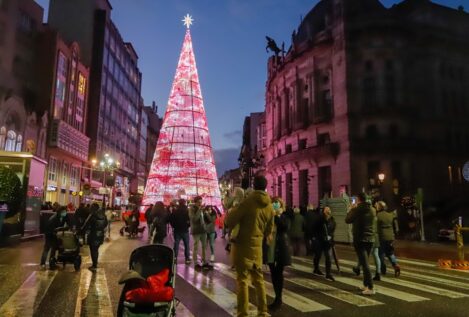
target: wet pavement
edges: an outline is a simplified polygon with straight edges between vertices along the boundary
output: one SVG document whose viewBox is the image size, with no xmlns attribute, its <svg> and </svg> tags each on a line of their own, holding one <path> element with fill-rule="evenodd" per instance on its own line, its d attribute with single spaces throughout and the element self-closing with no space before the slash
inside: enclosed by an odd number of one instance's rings
<svg viewBox="0 0 469 317">
<path fill-rule="evenodd" d="M 356 258 L 350 246 L 340 245 L 336 247 L 340 258 L 341 274 L 333 271 L 337 282 L 332 282 L 312 274 L 312 262 L 310 257 L 295 257 L 293 266 L 287 269 L 285 276 L 284 306 L 272 316 L 413 316 L 443 316 L 466 317 L 469 304 L 469 272 L 437 269 L 435 261 L 439 258 L 456 256 L 455 245 L 427 244 L 399 241 L 397 251 L 402 269 L 401 277 L 396 278 L 388 274 L 381 282 L 376 282 L 377 295 L 366 297 L 359 294 L 360 278 L 350 272 Z M 128 259 L 132 250 L 146 244 L 146 235 L 137 239 L 122 238 L 118 233 L 122 223 L 113 223 L 113 231 L 110 242 L 106 242 L 100 249 L 100 262 L 98 272 L 92 273 L 86 269 L 90 264 L 88 247 L 82 247 L 83 263 L 82 270 L 76 273 L 70 264 L 55 271 L 41 270 L 38 264 L 44 242 L 40 239 L 0 248 L 0 317 L 55 316 L 115 316 L 122 287 L 117 282 L 121 274 L 128 269 Z M 183 259 L 182 242 L 176 282 L 176 296 L 181 302 L 177 307 L 177 316 L 234 316 L 236 304 L 236 293 L 235 272 L 230 269 L 229 257 L 224 250 L 225 240 L 218 238 L 216 242 L 216 265 L 213 271 L 203 272 L 194 269 L 193 265 L 185 265 Z M 270 282 L 270 275 L 266 272 L 265 276 L 268 302 L 272 302 L 273 288 Z M 255 296 L 251 293 L 251 315 L 255 316 Z M 170 235 L 166 243 L 173 242 Z"/>
</svg>

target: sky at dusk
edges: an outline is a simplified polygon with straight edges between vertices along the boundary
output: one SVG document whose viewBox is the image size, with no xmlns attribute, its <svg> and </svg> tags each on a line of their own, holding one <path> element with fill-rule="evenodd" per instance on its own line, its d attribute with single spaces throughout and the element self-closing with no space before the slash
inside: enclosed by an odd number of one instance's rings
<svg viewBox="0 0 469 317">
<path fill-rule="evenodd" d="M 192 15 L 195 21 L 191 28 L 193 44 L 209 126 L 219 176 L 225 169 L 237 167 L 244 117 L 251 112 L 263 111 L 264 105 L 267 54 L 265 50 L 267 35 L 275 39 L 279 45 L 284 41 L 288 49 L 293 30 L 299 26 L 301 16 L 305 16 L 318 1 L 313 0 L 188 0 L 110 0 L 113 7 L 111 17 L 120 31 L 125 41 L 132 42 L 139 55 L 139 67 L 143 74 L 142 95 L 147 106 L 154 100 L 158 103 L 160 117 L 164 113 L 184 36 L 185 28 L 181 21 L 184 15 L 188 13 Z M 434 0 L 434 2 L 455 8 L 463 4 L 469 10 L 469 0 Z M 46 9 L 46 20 L 48 0 L 35 0 Z M 385 7 L 401 1 L 382 0 Z"/>
</svg>

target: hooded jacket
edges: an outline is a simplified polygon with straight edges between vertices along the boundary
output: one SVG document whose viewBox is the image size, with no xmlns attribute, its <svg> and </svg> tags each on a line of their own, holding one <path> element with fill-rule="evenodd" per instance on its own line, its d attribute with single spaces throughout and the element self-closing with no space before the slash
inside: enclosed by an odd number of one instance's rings
<svg viewBox="0 0 469 317">
<path fill-rule="evenodd" d="M 369 203 L 363 202 L 365 203 L 361 203 L 356 207 L 351 209 L 348 213 L 345 220 L 346 224 L 353 224 L 352 232 L 353 232 L 353 242 L 369 242 L 373 243 L 375 240 L 375 227 L 376 211 Z"/>
<path fill-rule="evenodd" d="M 239 224 L 239 233 L 236 240 L 233 244 L 232 253 L 234 265 L 239 269 L 252 269 L 255 265 L 258 269 L 262 266 L 262 246 L 263 238 L 272 234 L 274 221 L 274 212 L 269 195 L 264 191 L 256 190 L 251 193 L 241 204 L 234 208 L 227 214 L 225 222 L 228 228 L 232 228 Z"/>
</svg>

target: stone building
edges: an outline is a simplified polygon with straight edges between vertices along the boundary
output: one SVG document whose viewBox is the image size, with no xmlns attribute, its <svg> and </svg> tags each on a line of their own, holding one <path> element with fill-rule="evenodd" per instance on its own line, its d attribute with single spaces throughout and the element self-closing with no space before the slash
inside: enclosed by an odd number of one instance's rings
<svg viewBox="0 0 469 317">
<path fill-rule="evenodd" d="M 266 131 L 265 168 L 271 194 L 282 196 L 288 205 L 305 205 L 310 202 L 316 204 L 325 195 L 337 196 L 343 191 L 352 194 L 365 190 L 383 197 L 392 205 L 396 205 L 404 194 L 415 194 L 418 188 L 422 188 L 427 202 L 435 203 L 460 196 L 468 190 L 468 184 L 463 181 L 461 169 L 465 161 L 469 159 L 469 36 L 469 15 L 462 8 L 454 9 L 435 4 L 427 0 L 406 0 L 387 9 L 377 0 L 322 0 L 307 14 L 292 35 L 291 47 L 285 55 L 270 57 L 268 64 L 268 77 L 266 85 Z"/>
<path fill-rule="evenodd" d="M 0 1 L 0 151 L 17 152 L 28 152 L 40 157 L 45 157 L 45 147 L 47 124 L 47 115 L 37 109 L 38 81 L 36 53 L 38 35 L 42 29 L 43 9 L 33 0 L 23 1 Z"/>
</svg>

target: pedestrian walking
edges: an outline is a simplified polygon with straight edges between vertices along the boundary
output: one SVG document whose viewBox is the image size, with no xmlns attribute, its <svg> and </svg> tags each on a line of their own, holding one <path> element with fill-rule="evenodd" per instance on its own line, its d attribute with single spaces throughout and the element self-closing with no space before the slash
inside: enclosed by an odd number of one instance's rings
<svg viewBox="0 0 469 317">
<path fill-rule="evenodd" d="M 88 237 L 88 241 L 92 262 L 92 266 L 89 267 L 89 270 L 93 271 L 93 272 L 97 270 L 99 253 L 99 248 L 104 242 L 105 230 L 107 226 L 107 219 L 103 209 L 99 207 L 98 203 L 92 203 L 90 210 L 90 214 L 85 223 L 81 231 L 84 232 L 89 231 Z"/>
<path fill-rule="evenodd" d="M 364 276 L 362 294 L 367 295 L 371 295 L 375 294 L 375 290 L 373 288 L 373 282 L 369 266 L 368 259 L 372 249 L 375 237 L 373 223 L 376 216 L 376 211 L 366 200 L 366 193 L 359 193 L 357 196 L 357 200 L 358 204 L 353 206 L 349 211 L 346 217 L 345 222 L 348 224 L 352 224 L 353 240 L 354 246 L 360 265 L 363 269 Z"/>
<path fill-rule="evenodd" d="M 233 209 L 236 207 L 244 200 L 245 194 L 243 189 L 239 187 L 235 187 L 234 190 L 233 196 L 229 196 L 225 197 L 224 204 L 225 209 L 227 214 Z M 231 248 L 231 243 L 235 240 L 237 235 L 239 231 L 239 225 L 234 227 L 235 228 L 228 228 L 226 225 L 224 226 L 229 238 L 229 240 L 225 248 L 226 252 L 230 252 Z M 225 221 L 226 219 L 226 214 L 225 216 Z"/>
<path fill-rule="evenodd" d="M 225 223 L 228 227 L 233 228 L 239 224 L 239 233 L 236 239 L 233 243 L 232 252 L 232 256 L 237 275 L 237 317 L 243 317 L 248 316 L 249 294 L 249 281 L 250 279 L 256 291 L 257 299 L 258 316 L 263 317 L 268 316 L 267 301 L 262 269 L 262 262 L 263 258 L 262 253 L 263 240 L 272 234 L 274 219 L 274 213 L 270 197 L 265 190 L 267 186 L 267 180 L 262 176 L 256 176 L 254 179 L 254 191 L 244 200 L 240 204 L 227 214 Z"/>
<path fill-rule="evenodd" d="M 152 231 L 153 218 L 154 210 L 153 212 L 154 205 L 152 204 L 151 203 L 147 209 L 146 208 L 145 214 L 145 218 L 147 223 L 148 235 L 148 241 L 150 242 L 152 238 L 152 234 L 151 234 L 153 230 Z"/>
<path fill-rule="evenodd" d="M 296 207 L 293 210 L 293 212 L 289 234 L 291 242 L 293 249 L 293 255 L 295 256 L 299 256 L 300 254 L 301 247 L 301 243 L 304 238 L 304 217 L 300 212 L 300 208 Z"/>
<path fill-rule="evenodd" d="M 202 200 L 202 196 L 196 196 L 194 199 L 194 203 L 189 210 L 189 214 L 191 226 L 191 232 L 193 239 L 193 252 L 194 264 L 196 268 L 210 269 L 211 267 L 206 260 L 206 251 L 207 237 L 206 224 L 209 222 L 203 211 Z M 198 261 L 198 255 L 199 243 L 201 247 L 201 262 Z"/>
<path fill-rule="evenodd" d="M 41 258 L 40 262 L 41 268 L 46 269 L 46 261 L 49 254 L 49 265 L 50 269 L 55 269 L 54 261 L 50 261 L 55 258 L 58 245 L 58 241 L 56 235 L 57 229 L 69 226 L 67 216 L 67 210 L 65 206 L 56 206 L 56 211 L 48 220 L 46 224 L 44 233 L 45 241 Z"/>
<path fill-rule="evenodd" d="M 315 209 L 313 204 L 308 204 L 307 209 L 304 216 L 304 224 L 303 228 L 304 234 L 304 240 L 306 252 L 307 257 L 308 256 L 313 254 L 312 240 L 314 231 L 313 230 L 313 226 L 317 218 L 316 215 Z"/>
<path fill-rule="evenodd" d="M 79 207 L 77 208 L 74 216 L 75 228 L 81 228 L 89 214 L 89 209 L 87 209 L 84 203 L 80 203 Z"/>
<path fill-rule="evenodd" d="M 334 277 L 333 277 L 331 272 L 332 262 L 331 260 L 332 256 L 332 249 L 334 245 L 334 236 L 336 225 L 336 223 L 331 211 L 330 207 L 326 206 L 323 211 L 322 216 L 319 221 L 317 234 L 316 249 L 313 264 L 314 262 L 314 273 L 318 275 L 324 275 L 319 268 L 320 258 L 323 253 L 325 258 L 326 279 L 331 281 L 335 281 Z"/>
<path fill-rule="evenodd" d="M 165 239 L 167 235 L 167 225 L 169 221 L 169 210 L 165 207 L 163 202 L 160 201 L 155 203 L 154 207 L 152 209 L 152 214 L 149 219 L 152 221 L 151 228 L 149 235 L 150 237 L 153 236 L 153 243 L 163 244 Z"/>
<path fill-rule="evenodd" d="M 386 203 L 383 201 L 379 201 L 376 205 L 377 212 L 378 226 L 378 231 L 380 243 L 380 249 L 381 271 L 382 274 L 386 274 L 385 255 L 389 260 L 394 269 L 394 273 L 396 277 L 400 276 L 401 269 L 397 262 L 397 259 L 394 253 L 394 248 L 393 244 L 395 239 L 395 235 L 397 232 L 397 217 L 395 211 L 388 211 Z"/>
<path fill-rule="evenodd" d="M 110 240 L 111 236 L 111 224 L 113 216 L 113 210 L 111 208 L 107 208 L 105 212 L 105 214 L 107 221 L 107 225 L 106 229 L 107 235 L 107 239 Z"/>
<path fill-rule="evenodd" d="M 173 248 L 175 256 L 176 262 L 177 260 L 180 242 L 182 239 L 184 246 L 185 264 L 191 264 L 189 241 L 189 231 L 190 223 L 189 212 L 188 208 L 184 199 L 179 199 L 178 206 L 173 209 L 169 216 L 169 222 L 173 229 L 174 241 L 174 246 Z"/>
<path fill-rule="evenodd" d="M 206 206 L 204 209 L 205 217 L 210 221 L 206 224 L 207 240 L 211 253 L 210 260 L 210 264 L 213 264 L 215 261 L 215 241 L 217 233 L 216 234 L 216 230 L 215 223 L 216 225 L 217 214 L 215 210 L 212 206 Z"/>
<path fill-rule="evenodd" d="M 378 222 L 377 217 L 374 217 L 373 224 L 374 240 L 372 249 L 371 253 L 373 257 L 375 265 L 375 275 L 373 278 L 374 281 L 380 281 L 381 279 L 380 273 L 382 265 L 381 263 L 380 254 L 380 241 L 378 233 Z M 361 264 L 358 262 L 352 269 L 354 273 L 359 277 L 360 273 Z"/>
<path fill-rule="evenodd" d="M 292 261 L 291 257 L 292 253 L 290 243 L 289 244 L 288 231 L 292 221 L 284 214 L 283 204 L 280 198 L 274 198 L 272 204 L 275 214 L 273 231 L 271 236 L 267 237 L 267 249 L 264 256 L 266 257 L 265 261 L 269 266 L 273 286 L 275 294 L 275 299 L 268 307 L 269 310 L 273 312 L 279 309 L 282 305 L 282 295 L 284 280 L 284 275 L 283 275 L 285 266 L 291 265 Z"/>
</svg>

